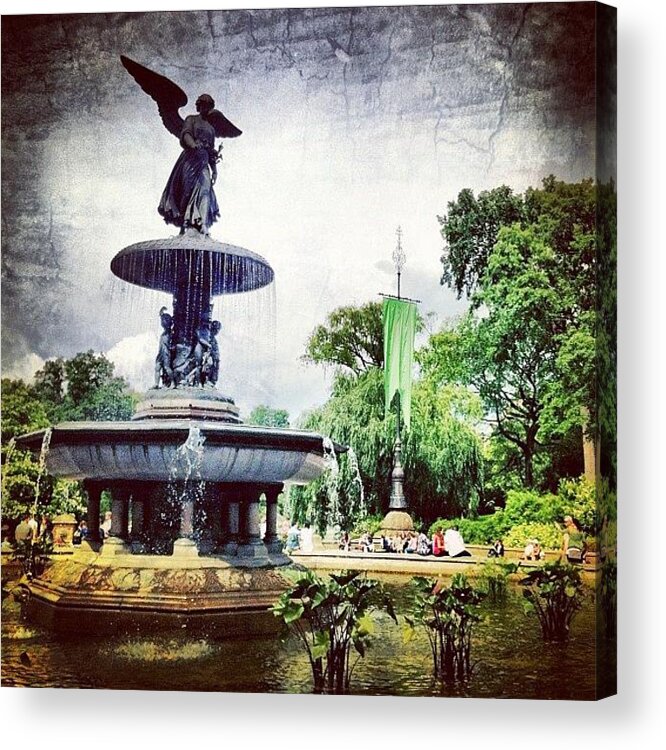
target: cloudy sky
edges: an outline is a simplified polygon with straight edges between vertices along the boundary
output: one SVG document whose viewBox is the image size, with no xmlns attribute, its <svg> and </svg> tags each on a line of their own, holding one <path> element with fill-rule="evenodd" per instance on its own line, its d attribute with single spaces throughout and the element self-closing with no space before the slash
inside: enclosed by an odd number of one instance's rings
<svg viewBox="0 0 666 750">
<path fill-rule="evenodd" d="M 462 311 L 464 305 L 439 284 L 442 244 L 437 219 L 464 186 L 478 191 L 505 183 L 519 192 L 550 174 L 575 181 L 594 174 L 594 10 L 592 4 L 553 4 L 217 11 L 2 17 L 2 376 L 29 376 L 46 359 L 92 348 L 107 353 L 138 390 L 150 386 L 159 327 L 157 313 L 166 298 L 116 281 L 108 269 L 112 257 L 129 243 L 173 235 L 155 210 L 180 146 L 161 124 L 155 105 L 119 64 L 122 53 L 173 79 L 189 94 L 189 113 L 198 94 L 207 91 L 244 135 L 224 142 L 224 159 L 216 188 L 223 218 L 212 229 L 213 238 L 246 247 L 266 257 L 276 271 L 275 287 L 242 299 L 219 301 L 216 311 L 224 324 L 221 388 L 236 398 L 245 413 L 259 401 L 288 409 L 292 416 L 326 399 L 330 374 L 300 361 L 309 332 L 337 306 L 370 301 L 395 287 L 391 258 L 398 224 L 407 256 L 403 292 L 422 300 L 424 313 L 434 312 L 433 327 Z"/>
</svg>

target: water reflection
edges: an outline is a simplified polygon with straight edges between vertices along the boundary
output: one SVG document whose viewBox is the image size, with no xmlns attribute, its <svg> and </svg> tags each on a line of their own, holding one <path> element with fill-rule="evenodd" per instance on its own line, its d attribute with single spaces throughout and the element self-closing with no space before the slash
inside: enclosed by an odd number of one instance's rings
<svg viewBox="0 0 666 750">
<path fill-rule="evenodd" d="M 2 640 L 2 684 L 20 686 L 248 692 L 311 692 L 309 662 L 296 639 L 288 635 L 270 640 L 222 640 L 210 635 L 171 632 L 149 636 L 123 635 L 100 637 L 72 634 L 67 638 L 21 622 L 18 605 L 9 598 L 3 605 Z M 419 630 L 408 643 L 403 643 L 402 632 L 386 614 L 378 614 L 376 635 L 365 659 L 358 660 L 352 679 L 353 694 L 428 696 L 438 695 L 483 697 L 595 699 L 595 617 L 591 591 L 573 625 L 569 644 L 543 644 L 535 616 L 523 613 L 520 592 L 512 587 L 503 603 L 483 605 L 484 620 L 475 629 L 472 652 L 475 668 L 467 684 L 442 685 L 431 677 L 431 655 L 425 634 Z M 409 587 L 392 579 L 385 580 L 399 611 L 405 611 L 410 599 Z M 600 641 L 600 649 L 610 647 Z"/>
</svg>

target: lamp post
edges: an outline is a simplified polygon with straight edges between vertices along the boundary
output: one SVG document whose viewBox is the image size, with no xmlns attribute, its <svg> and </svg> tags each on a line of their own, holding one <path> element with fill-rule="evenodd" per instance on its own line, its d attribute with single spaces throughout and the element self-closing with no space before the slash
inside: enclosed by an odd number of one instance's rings
<svg viewBox="0 0 666 750">
<path fill-rule="evenodd" d="M 404 471 L 401 459 L 401 420 L 402 408 L 400 390 L 396 394 L 396 433 L 393 454 L 393 469 L 391 475 L 391 492 L 388 512 L 382 524 L 382 528 L 385 532 L 410 531 L 414 528 L 412 519 L 407 511 L 408 504 L 404 492 Z M 402 271 L 406 263 L 406 255 L 402 246 L 402 230 L 400 226 L 396 229 L 397 243 L 392 256 L 397 278 L 397 295 L 382 294 L 381 296 L 411 302 L 418 302 L 420 301 L 402 297 L 401 292 L 401 279 Z"/>
<path fill-rule="evenodd" d="M 389 507 L 389 511 L 404 511 L 407 507 L 407 502 L 403 491 L 404 475 L 404 470 L 401 463 L 401 412 L 400 391 L 396 395 L 396 436 L 394 446 L 394 466 L 391 476 L 391 482 L 392 486 Z M 401 300 L 401 278 L 402 270 L 406 262 L 406 255 L 402 247 L 402 231 L 399 225 L 396 231 L 397 241 L 392 257 L 397 277 L 397 298 Z"/>
</svg>

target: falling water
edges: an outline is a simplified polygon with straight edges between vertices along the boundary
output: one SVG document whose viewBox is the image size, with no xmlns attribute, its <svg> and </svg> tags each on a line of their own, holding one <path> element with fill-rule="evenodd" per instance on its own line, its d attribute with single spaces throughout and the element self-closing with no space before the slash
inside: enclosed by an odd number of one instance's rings
<svg viewBox="0 0 666 750">
<path fill-rule="evenodd" d="M 339 466 L 333 442 L 329 437 L 323 437 L 323 456 L 325 467 L 322 477 L 323 484 L 326 491 L 329 511 L 329 519 L 333 525 L 338 525 L 340 521 L 339 494 L 337 484 L 339 473 Z"/>
<path fill-rule="evenodd" d="M 41 481 L 43 476 L 46 472 L 46 461 L 49 449 L 53 430 L 51 426 L 45 430 L 43 435 L 39 458 L 37 479 L 35 487 L 34 508 L 34 514 L 37 515 L 38 504 L 39 498 Z"/>
<path fill-rule="evenodd" d="M 352 446 L 348 446 L 347 456 L 352 476 L 352 484 L 358 485 L 358 503 L 352 502 L 350 506 L 350 515 L 354 518 L 361 519 L 367 517 L 367 507 L 365 499 L 363 483 L 360 473 L 357 455 Z"/>
<path fill-rule="evenodd" d="M 178 516 L 182 503 L 190 499 L 195 505 L 202 500 L 204 496 L 206 483 L 202 481 L 200 472 L 203 459 L 205 438 L 197 425 L 191 425 L 188 431 L 188 435 L 184 443 L 177 448 L 170 463 L 168 489 L 168 507 L 160 513 L 163 524 L 172 525 L 175 511 Z"/>
</svg>

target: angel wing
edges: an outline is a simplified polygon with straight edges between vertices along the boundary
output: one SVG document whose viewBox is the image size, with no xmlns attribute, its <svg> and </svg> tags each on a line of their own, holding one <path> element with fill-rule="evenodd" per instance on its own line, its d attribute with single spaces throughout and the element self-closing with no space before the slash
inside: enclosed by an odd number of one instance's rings
<svg viewBox="0 0 666 750">
<path fill-rule="evenodd" d="M 234 125 L 217 109 L 212 109 L 207 115 L 207 121 L 214 127 L 217 138 L 229 138 L 236 137 L 242 134 L 242 131 Z"/>
<path fill-rule="evenodd" d="M 122 55 L 120 58 L 123 65 L 141 87 L 157 104 L 160 116 L 167 130 L 175 136 L 180 137 L 185 120 L 179 115 L 179 109 L 187 104 L 188 98 L 184 91 L 176 84 L 167 78 Z"/>
</svg>

